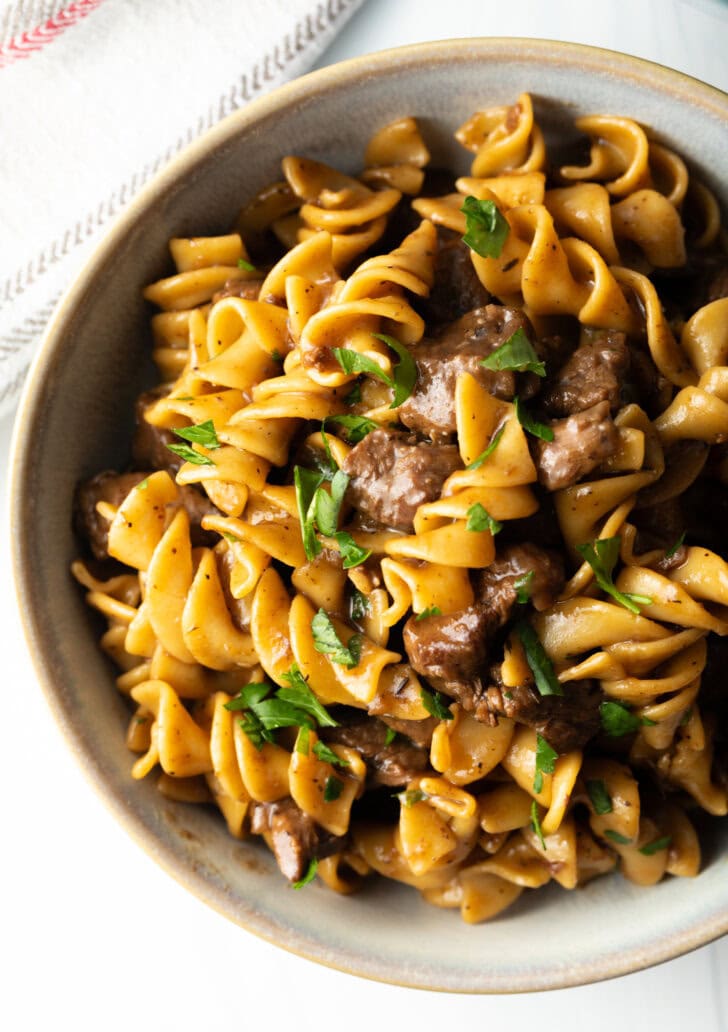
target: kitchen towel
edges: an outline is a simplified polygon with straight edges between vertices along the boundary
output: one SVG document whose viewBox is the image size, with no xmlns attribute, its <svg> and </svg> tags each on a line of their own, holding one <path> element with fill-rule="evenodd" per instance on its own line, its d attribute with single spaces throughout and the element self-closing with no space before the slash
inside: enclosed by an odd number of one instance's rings
<svg viewBox="0 0 728 1032">
<path fill-rule="evenodd" d="M 0 413 L 13 407 L 39 339 L 58 299 L 111 222 L 143 184 L 193 139 L 245 102 L 308 70 L 363 0 L 77 0 L 73 3 L 50 0 L 0 0 Z"/>
</svg>

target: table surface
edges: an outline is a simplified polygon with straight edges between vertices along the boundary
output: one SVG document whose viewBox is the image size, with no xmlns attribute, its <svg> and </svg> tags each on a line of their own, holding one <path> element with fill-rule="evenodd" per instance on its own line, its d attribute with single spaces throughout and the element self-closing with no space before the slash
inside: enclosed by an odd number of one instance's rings
<svg viewBox="0 0 728 1032">
<path fill-rule="evenodd" d="M 601 1029 L 683 1031 L 688 1023 L 707 1032 L 728 1032 L 728 938 L 658 968 L 597 985 L 546 993 L 505 997 L 479 997 L 429 993 L 376 984 L 322 968 L 261 942 L 202 905 L 165 874 L 118 827 L 81 773 L 63 741 L 39 689 L 23 639 L 10 581 L 8 546 L 0 548 L 0 610 L 5 668 L 4 734 L 0 762 L 5 834 L 1 860 L 3 988 L 0 994 L 0 1027 L 10 1030 L 74 1027 L 78 1030 L 217 1028 L 231 1019 L 264 1021 L 273 1030 L 291 1021 L 300 1032 L 342 1025 L 350 1032 L 368 1029 L 373 1021 L 395 1028 L 401 1019 L 423 1031 L 508 1019 L 513 1028 Z M 452 0 L 442 5 L 426 0 L 368 0 L 322 59 L 323 64 L 397 44 L 457 36 L 492 35 L 560 38 L 619 49 L 665 63 L 728 90 L 728 9 L 715 0 L 617 0 L 597 5 L 555 0 L 510 0 L 503 6 L 484 0 Z M 5 497 L 12 416 L 0 421 L 0 490 Z M 294 1012 L 289 1017 L 274 1005 L 283 991 Z"/>
</svg>

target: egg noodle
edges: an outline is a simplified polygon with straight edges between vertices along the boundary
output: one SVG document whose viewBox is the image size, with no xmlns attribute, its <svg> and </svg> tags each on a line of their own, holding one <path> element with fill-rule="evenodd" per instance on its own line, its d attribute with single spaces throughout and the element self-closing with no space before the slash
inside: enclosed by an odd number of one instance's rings
<svg viewBox="0 0 728 1032">
<path fill-rule="evenodd" d="M 141 397 L 131 473 L 103 473 L 78 489 L 79 524 L 96 556 L 72 565 L 89 604 L 109 621 L 100 644 L 121 670 L 116 684 L 134 707 L 127 735 L 134 779 L 152 775 L 170 800 L 217 805 L 235 838 L 261 834 L 297 888 L 317 877 L 336 892 L 351 893 L 375 872 L 415 887 L 430 904 L 458 909 L 467 922 L 487 921 L 529 890 L 553 881 L 570 890 L 616 868 L 639 886 L 698 873 L 702 857 L 693 815 L 728 813 L 722 637 L 728 634 L 728 569 L 724 527 L 728 479 L 728 266 L 718 202 L 678 156 L 629 118 L 597 115 L 577 119 L 572 164 L 553 165 L 527 93 L 514 104 L 478 111 L 455 134 L 473 156 L 470 175 L 454 180 L 428 169 L 429 151 L 412 117 L 385 126 L 367 145 L 364 172 L 356 178 L 304 157 L 283 158 L 283 178 L 252 198 L 228 235 L 171 240 L 176 273 L 146 287 L 160 387 Z"/>
</svg>

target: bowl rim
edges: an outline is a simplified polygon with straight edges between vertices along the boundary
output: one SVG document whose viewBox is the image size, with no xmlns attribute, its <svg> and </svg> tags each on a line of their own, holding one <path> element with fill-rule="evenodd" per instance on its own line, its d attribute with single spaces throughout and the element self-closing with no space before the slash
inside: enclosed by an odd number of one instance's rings
<svg viewBox="0 0 728 1032">
<path fill-rule="evenodd" d="M 606 62 L 617 79 L 645 83 L 695 104 L 728 121 L 728 95 L 716 87 L 658 63 L 605 48 L 552 40 L 514 37 L 476 37 L 464 39 L 446 39 L 395 47 L 359 56 L 307 73 L 255 99 L 233 112 L 188 145 L 146 183 L 106 231 L 57 303 L 31 365 L 16 413 L 11 441 L 8 498 L 13 578 L 22 626 L 36 676 L 58 727 L 87 780 L 130 837 L 177 882 L 223 916 L 261 938 L 303 958 L 346 973 L 404 987 L 471 994 L 531 992 L 588 984 L 632 973 L 681 956 L 728 933 L 728 906 L 648 948 L 637 946 L 627 953 L 614 954 L 606 964 L 587 963 L 569 971 L 555 968 L 546 977 L 526 972 L 506 988 L 486 976 L 477 986 L 426 982 L 415 975 L 399 976 L 375 958 L 346 965 L 312 938 L 298 932 L 282 942 L 274 925 L 251 906 L 232 908 L 224 892 L 186 864 L 172 848 L 156 839 L 85 746 L 84 738 L 56 683 L 53 665 L 44 645 L 46 637 L 26 559 L 32 551 L 32 534 L 23 512 L 28 500 L 26 457 L 32 447 L 32 427 L 39 416 L 54 368 L 62 359 L 64 327 L 90 291 L 97 274 L 151 204 L 185 174 L 204 161 L 206 155 L 278 110 L 337 89 L 342 81 L 361 80 L 395 69 L 402 70 L 428 63 L 451 63 L 454 55 L 492 61 L 509 57 L 604 70 Z"/>
</svg>

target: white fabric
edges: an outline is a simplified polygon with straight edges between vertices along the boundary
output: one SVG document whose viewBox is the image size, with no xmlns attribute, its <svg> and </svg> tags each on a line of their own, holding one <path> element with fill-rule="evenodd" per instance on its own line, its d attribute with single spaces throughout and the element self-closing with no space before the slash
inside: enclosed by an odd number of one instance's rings
<svg viewBox="0 0 728 1032">
<path fill-rule="evenodd" d="M 147 180 L 191 140 L 248 100 L 307 70 L 362 0 L 149 0 L 19 0 L 0 0 L 0 412 L 10 407 L 19 391 L 35 346 L 57 300 L 112 219 Z"/>
</svg>

